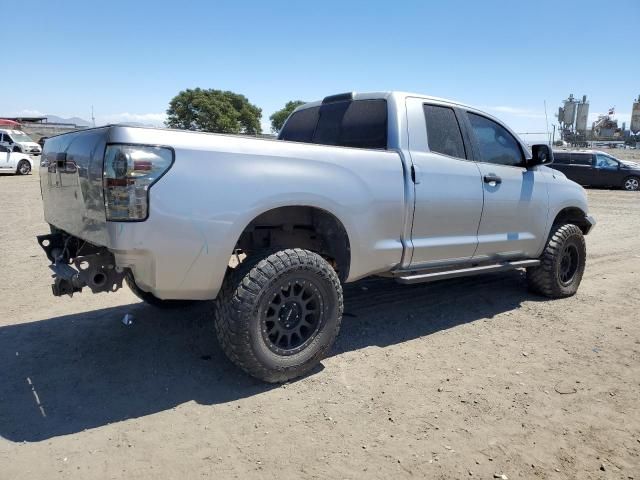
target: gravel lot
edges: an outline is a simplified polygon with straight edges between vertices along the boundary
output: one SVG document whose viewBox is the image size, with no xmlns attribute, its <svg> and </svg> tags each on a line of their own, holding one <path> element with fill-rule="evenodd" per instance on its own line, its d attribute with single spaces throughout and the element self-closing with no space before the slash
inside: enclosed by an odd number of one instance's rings
<svg viewBox="0 0 640 480">
<path fill-rule="evenodd" d="M 283 386 L 264 385 L 245 376 L 226 361 L 216 343 L 207 304 L 180 311 L 164 312 L 141 304 L 128 290 L 98 295 L 83 293 L 70 298 L 53 298 L 47 261 L 33 237 L 48 230 L 43 220 L 37 174 L 26 177 L 0 176 L 0 479 L 103 478 L 382 478 L 493 478 L 502 474 L 512 478 L 640 479 L 640 192 L 589 190 L 591 209 L 599 224 L 587 238 L 588 266 L 577 296 L 553 302 L 527 293 L 521 272 L 406 287 L 378 278 L 346 286 L 343 330 L 331 354 L 311 376 Z M 120 321 L 126 312 L 135 315 L 135 323 L 127 328 Z"/>
</svg>

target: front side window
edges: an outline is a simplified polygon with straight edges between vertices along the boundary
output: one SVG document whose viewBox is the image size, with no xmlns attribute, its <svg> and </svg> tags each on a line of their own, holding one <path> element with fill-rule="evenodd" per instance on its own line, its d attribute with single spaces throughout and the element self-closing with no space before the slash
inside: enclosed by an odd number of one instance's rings
<svg viewBox="0 0 640 480">
<path fill-rule="evenodd" d="M 485 117 L 469 112 L 468 114 L 472 129 L 478 144 L 480 157 L 481 162 L 513 166 L 524 166 L 524 157 L 520 146 L 516 139 L 503 127 L 497 123 Z"/>
<path fill-rule="evenodd" d="M 572 153 L 571 156 L 571 163 L 577 165 L 588 166 L 592 166 L 592 155 L 590 154 Z"/>
<path fill-rule="evenodd" d="M 430 151 L 458 158 L 466 158 L 464 144 L 460 128 L 454 112 L 451 108 L 424 104 L 424 111 L 426 123 L 428 143 Z"/>
<path fill-rule="evenodd" d="M 556 164 L 569 164 L 570 162 L 570 158 L 568 153 L 554 152 L 554 159 L 553 163 Z"/>
<path fill-rule="evenodd" d="M 600 154 L 596 154 L 596 167 L 603 169 L 618 169 L 619 165 L 618 161 L 606 155 Z"/>
</svg>

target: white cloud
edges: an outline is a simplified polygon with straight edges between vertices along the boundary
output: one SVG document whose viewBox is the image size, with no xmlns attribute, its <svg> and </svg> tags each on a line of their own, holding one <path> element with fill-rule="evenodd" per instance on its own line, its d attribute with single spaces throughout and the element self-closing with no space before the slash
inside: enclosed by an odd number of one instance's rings
<svg viewBox="0 0 640 480">
<path fill-rule="evenodd" d="M 124 113 L 107 114 L 96 117 L 96 125 L 119 123 L 138 123 L 156 126 L 164 126 L 164 122 L 166 119 L 166 113 L 136 113 L 122 112 Z"/>
<path fill-rule="evenodd" d="M 480 109 L 499 114 L 505 114 L 512 115 L 518 117 L 524 118 L 539 119 L 544 119 L 545 117 L 544 111 L 539 111 L 528 109 L 511 106 L 501 105 L 503 106 L 488 106 L 480 107 Z"/>
<path fill-rule="evenodd" d="M 631 113 L 616 113 L 612 116 L 614 120 L 618 120 L 618 125 L 621 129 L 622 123 L 626 123 L 626 128 L 628 129 L 630 125 L 631 117 Z M 604 115 L 608 112 L 590 112 L 588 118 L 588 128 L 591 128 L 591 124 L 596 121 L 599 115 Z"/>
<path fill-rule="evenodd" d="M 36 109 L 23 109 L 19 111 L 8 112 L 10 113 L 6 116 L 13 117 L 22 117 L 20 116 L 29 117 L 39 117 L 44 116 L 46 115 L 42 112 Z"/>
</svg>

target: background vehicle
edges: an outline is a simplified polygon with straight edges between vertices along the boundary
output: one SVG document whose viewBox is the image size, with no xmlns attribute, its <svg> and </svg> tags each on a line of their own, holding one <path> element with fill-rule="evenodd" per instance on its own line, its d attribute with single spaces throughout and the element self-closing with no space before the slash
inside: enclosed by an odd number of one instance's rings
<svg viewBox="0 0 640 480">
<path fill-rule="evenodd" d="M 12 151 L 35 155 L 40 155 L 43 149 L 27 135 L 23 132 L 19 130 L 0 129 L 0 146 L 4 146 L 12 149 Z"/>
<path fill-rule="evenodd" d="M 530 289 L 553 298 L 575 294 L 585 268 L 585 238 L 595 221 L 588 214 L 585 191 L 562 174 L 545 167 L 553 158 L 548 145 L 535 145 L 532 151 L 500 121 L 471 107 L 438 98 L 395 92 L 336 95 L 297 108 L 284 125 L 279 141 L 181 131 L 115 126 L 100 127 L 48 138 L 40 173 L 45 218 L 54 233 L 37 237 L 55 271 L 54 295 L 72 294 L 87 286 L 94 292 L 115 291 L 125 281 L 140 298 L 156 306 L 175 306 L 175 301 L 215 299 L 215 324 L 218 338 L 228 357 L 249 374 L 269 382 L 285 381 L 310 371 L 330 348 L 340 328 L 343 305 L 341 284 L 375 274 L 392 277 L 405 284 L 526 267 Z"/>
<path fill-rule="evenodd" d="M 13 152 L 6 146 L 0 146 L 0 173 L 14 173 L 24 175 L 28 175 L 31 171 L 33 166 L 31 158 L 27 155 L 21 153 Z"/>
<path fill-rule="evenodd" d="M 630 191 L 640 191 L 640 164 L 630 161 L 620 160 L 604 152 L 593 150 L 574 150 L 572 151 L 555 151 L 553 168 L 562 172 L 570 179 L 584 186 L 605 187 L 614 187 L 623 188 Z"/>
</svg>

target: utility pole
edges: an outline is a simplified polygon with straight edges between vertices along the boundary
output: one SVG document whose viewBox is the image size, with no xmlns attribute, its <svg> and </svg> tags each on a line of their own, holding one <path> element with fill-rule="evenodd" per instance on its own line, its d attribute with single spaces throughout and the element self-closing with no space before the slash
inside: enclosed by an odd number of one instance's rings
<svg viewBox="0 0 640 480">
<path fill-rule="evenodd" d="M 91 115 L 93 127 L 95 127 L 96 126 L 95 121 L 94 112 L 94 108 L 92 104 L 91 109 Z"/>
</svg>

